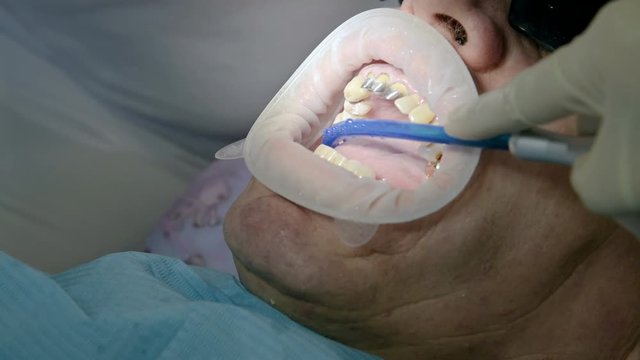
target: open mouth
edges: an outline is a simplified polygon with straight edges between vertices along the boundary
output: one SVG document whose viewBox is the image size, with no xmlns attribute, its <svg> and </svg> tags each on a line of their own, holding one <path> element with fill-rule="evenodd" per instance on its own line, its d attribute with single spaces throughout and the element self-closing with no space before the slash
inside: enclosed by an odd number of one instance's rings
<svg viewBox="0 0 640 360">
<path fill-rule="evenodd" d="M 353 137 L 342 140 L 334 149 L 325 145 L 319 145 L 313 153 L 359 177 L 367 177 L 386 182 L 395 187 L 406 189 L 415 189 L 434 175 L 444 154 L 444 145 L 396 139 L 386 139 L 367 137 Z M 344 89 L 344 104 L 342 110 L 335 118 L 334 124 L 350 119 L 384 119 L 424 124 L 438 124 L 439 120 L 429 104 L 414 88 L 401 70 L 389 64 L 377 62 L 365 66 L 347 84 Z"/>
<path fill-rule="evenodd" d="M 244 144 L 243 153 L 248 168 L 255 177 L 272 191 L 301 206 L 337 219 L 361 223 L 378 224 L 410 221 L 438 210 L 460 193 L 470 178 L 479 158 L 479 150 L 406 140 L 377 138 L 362 136 L 345 138 L 335 149 L 320 144 L 323 130 L 335 123 L 349 119 L 385 119 L 426 124 L 444 124 L 449 111 L 458 105 L 477 96 L 473 81 L 464 63 L 445 38 L 423 21 L 411 15 L 393 9 L 377 9 L 362 13 L 347 21 L 326 38 L 310 55 L 275 96 L 254 124 Z"/>
</svg>

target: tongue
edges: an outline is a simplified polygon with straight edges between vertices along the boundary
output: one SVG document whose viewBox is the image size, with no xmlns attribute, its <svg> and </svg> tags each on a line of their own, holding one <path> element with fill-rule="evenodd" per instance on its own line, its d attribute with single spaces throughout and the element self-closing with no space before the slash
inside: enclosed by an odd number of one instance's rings
<svg viewBox="0 0 640 360">
<path fill-rule="evenodd" d="M 350 159 L 357 160 L 372 169 L 376 175 L 377 179 L 384 181 L 395 187 L 405 189 L 415 189 L 427 180 L 432 171 L 433 167 L 429 161 L 421 157 L 417 150 L 419 145 L 415 142 L 395 139 L 352 138 L 336 148 L 338 152 Z"/>
</svg>

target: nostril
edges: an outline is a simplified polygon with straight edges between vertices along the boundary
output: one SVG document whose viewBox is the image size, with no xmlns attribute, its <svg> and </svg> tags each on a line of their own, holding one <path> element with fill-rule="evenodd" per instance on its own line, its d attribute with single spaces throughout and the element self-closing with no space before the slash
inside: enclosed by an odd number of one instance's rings
<svg viewBox="0 0 640 360">
<path fill-rule="evenodd" d="M 433 15 L 437 21 L 437 23 L 444 27 L 448 32 L 450 32 L 455 42 L 462 46 L 466 44 L 468 40 L 467 32 L 462 24 L 458 21 L 452 17 L 445 14 L 437 14 Z"/>
</svg>

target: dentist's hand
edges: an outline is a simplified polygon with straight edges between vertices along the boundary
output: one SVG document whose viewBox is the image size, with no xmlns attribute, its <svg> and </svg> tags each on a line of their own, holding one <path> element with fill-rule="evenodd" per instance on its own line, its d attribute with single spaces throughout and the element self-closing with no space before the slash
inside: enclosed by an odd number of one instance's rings
<svg viewBox="0 0 640 360">
<path fill-rule="evenodd" d="M 584 119 L 599 119 L 599 128 L 592 149 L 573 164 L 571 180 L 573 186 L 587 207 L 596 212 L 611 215 L 640 213 L 640 0 L 619 0 L 610 3 L 601 10 L 585 32 L 568 45 L 558 50 L 534 66 L 522 72 L 507 87 L 485 94 L 473 103 L 463 106 L 452 113 L 445 128 L 450 135 L 466 139 L 484 138 L 503 133 L 514 132 L 576 113 Z"/>
</svg>

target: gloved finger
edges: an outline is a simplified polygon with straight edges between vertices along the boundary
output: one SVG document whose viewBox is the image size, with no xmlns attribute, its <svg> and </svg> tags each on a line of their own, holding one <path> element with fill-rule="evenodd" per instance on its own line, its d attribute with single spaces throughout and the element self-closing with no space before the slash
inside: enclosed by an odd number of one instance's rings
<svg viewBox="0 0 640 360">
<path fill-rule="evenodd" d="M 452 136 L 467 139 L 477 139 L 489 137 L 504 133 L 513 132 L 552 121 L 575 112 L 583 110 L 584 106 L 575 91 L 574 79 L 579 79 L 576 70 L 567 65 L 565 70 L 562 65 L 564 57 L 572 54 L 566 52 L 571 50 L 570 46 L 559 50 L 530 68 L 520 73 L 505 87 L 488 93 L 481 96 L 477 99 L 456 109 L 450 113 L 445 126 L 446 132 Z"/>
<path fill-rule="evenodd" d="M 578 136 L 592 136 L 596 134 L 600 126 L 600 118 L 592 116 L 581 116 L 577 118 L 576 128 L 576 132 Z"/>
<path fill-rule="evenodd" d="M 639 213 L 624 215 L 613 218 L 621 225 L 634 235 L 640 241 L 640 211 Z"/>
<path fill-rule="evenodd" d="M 572 185 L 585 205 L 594 212 L 611 215 L 618 214 L 640 213 L 640 187 L 637 182 L 640 177 L 640 160 L 633 146 L 638 129 L 632 129 L 633 126 L 619 126 L 625 123 L 624 119 L 616 119 L 622 121 L 612 121 L 604 122 L 590 151 L 575 162 L 572 169 L 571 178 Z"/>
</svg>

